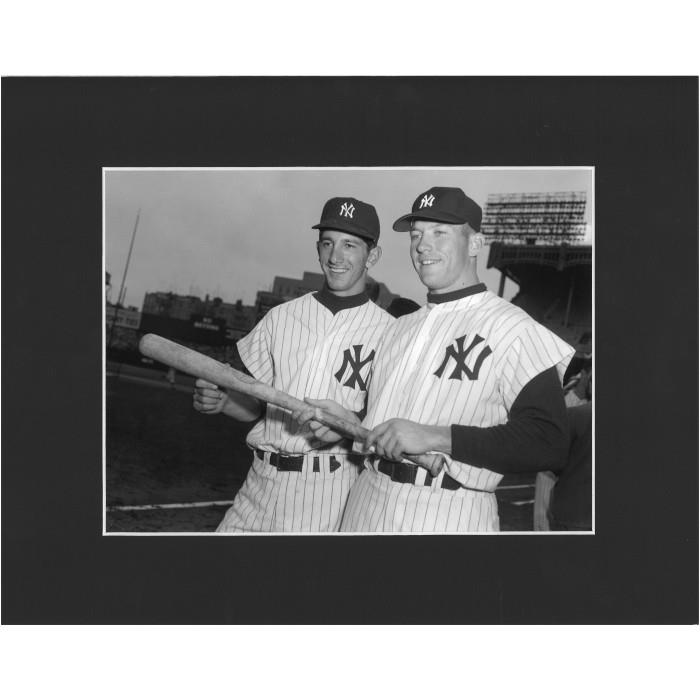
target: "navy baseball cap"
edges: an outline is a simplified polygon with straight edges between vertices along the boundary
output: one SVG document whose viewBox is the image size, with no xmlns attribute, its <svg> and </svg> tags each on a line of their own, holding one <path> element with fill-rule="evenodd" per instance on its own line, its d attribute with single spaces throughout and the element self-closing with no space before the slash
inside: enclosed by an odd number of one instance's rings
<svg viewBox="0 0 700 700">
<path fill-rule="evenodd" d="M 480 231 L 482 216 L 482 209 L 477 203 L 466 195 L 461 188 L 441 187 L 433 187 L 419 195 L 414 201 L 411 213 L 401 217 L 394 222 L 393 227 L 394 231 L 410 231 L 412 221 L 418 219 L 453 224 L 461 224 L 468 223 L 474 231 Z"/>
<path fill-rule="evenodd" d="M 343 231 L 374 242 L 379 241 L 380 227 L 378 216 L 374 206 L 351 197 L 334 197 L 327 201 L 323 208 L 320 223 L 311 227 L 320 230 L 329 229 Z"/>
</svg>

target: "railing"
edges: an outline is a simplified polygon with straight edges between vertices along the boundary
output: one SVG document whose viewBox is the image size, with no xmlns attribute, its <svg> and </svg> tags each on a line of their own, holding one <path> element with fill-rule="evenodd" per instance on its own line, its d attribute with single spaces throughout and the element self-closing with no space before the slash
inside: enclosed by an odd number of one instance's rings
<svg viewBox="0 0 700 700">
<path fill-rule="evenodd" d="M 567 246 L 506 245 L 499 243 L 492 243 L 490 247 L 489 259 L 487 264 L 488 268 L 494 267 L 499 268 L 509 265 L 518 264 L 535 264 L 553 267 L 560 270 L 572 266 L 592 264 L 592 246 Z"/>
</svg>

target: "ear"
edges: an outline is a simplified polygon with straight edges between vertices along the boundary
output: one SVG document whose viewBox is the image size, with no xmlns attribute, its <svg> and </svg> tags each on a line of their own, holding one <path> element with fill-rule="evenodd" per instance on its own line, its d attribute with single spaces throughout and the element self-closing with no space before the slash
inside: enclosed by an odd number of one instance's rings
<svg viewBox="0 0 700 700">
<path fill-rule="evenodd" d="M 483 234 L 474 232 L 470 234 L 469 241 L 469 253 L 470 257 L 476 257 L 478 253 L 482 248 L 484 244 L 485 240 Z"/>
<path fill-rule="evenodd" d="M 382 254 L 382 249 L 378 246 L 376 246 L 370 250 L 368 256 L 365 266 L 368 269 L 375 265 L 380 259 Z"/>
</svg>

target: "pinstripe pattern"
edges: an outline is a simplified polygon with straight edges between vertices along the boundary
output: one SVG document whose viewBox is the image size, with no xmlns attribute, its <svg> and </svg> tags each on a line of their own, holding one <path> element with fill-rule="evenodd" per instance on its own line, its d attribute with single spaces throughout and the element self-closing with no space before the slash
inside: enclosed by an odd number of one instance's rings
<svg viewBox="0 0 700 700">
<path fill-rule="evenodd" d="M 388 476 L 367 468 L 360 475 L 350 493 L 340 529 L 344 531 L 369 532 L 435 532 L 498 531 L 499 521 L 496 497 L 494 493 L 478 492 L 461 489 L 454 491 L 442 489 L 434 483 L 429 487 L 394 483 Z"/>
<path fill-rule="evenodd" d="M 354 388 L 345 385 L 345 380 L 352 371 L 348 368 L 341 383 L 333 375 L 343 366 L 343 352 L 355 345 L 362 345 L 362 358 L 366 357 L 377 347 L 382 334 L 393 318 L 382 309 L 371 302 L 334 314 L 316 300 L 311 293 L 273 308 L 250 333 L 238 343 L 239 352 L 246 366 L 255 378 L 299 398 L 328 398 L 353 411 L 363 410 L 365 403 L 365 394 L 356 383 Z M 268 405 L 265 420 L 257 423 L 246 438 L 249 446 L 286 454 L 305 454 L 313 449 L 310 443 L 311 433 L 299 434 L 291 420 L 291 413 L 281 408 Z M 343 453 L 348 450 L 341 445 L 328 447 L 327 452 Z M 371 371 L 371 362 L 361 369 L 362 378 L 366 380 Z"/>
<path fill-rule="evenodd" d="M 349 492 L 358 475 L 358 467 L 344 462 L 344 457 L 337 457 L 344 464 L 332 473 L 324 468 L 320 473 L 296 472 L 282 472 L 254 455 L 253 463 L 244 484 L 236 495 L 233 505 L 229 508 L 218 527 L 216 532 L 321 532 L 338 530 Z"/>
<path fill-rule="evenodd" d="M 361 344 L 361 358 L 366 359 L 377 348 L 380 337 L 393 317 L 371 302 L 333 313 L 310 294 L 273 308 L 248 335 L 237 343 L 241 358 L 255 378 L 299 398 L 330 398 L 354 412 L 364 408 L 366 395 L 359 382 L 347 387 L 353 370 L 348 366 L 339 380 L 334 375 L 342 369 L 345 351 Z M 246 532 L 334 531 L 338 529 L 350 488 L 357 478 L 358 469 L 343 458 L 349 449 L 346 442 L 324 447 L 322 452 L 314 451 L 311 432 L 300 432 L 285 409 L 268 405 L 264 416 L 247 435 L 247 443 L 251 448 L 288 455 L 307 455 L 302 472 L 281 471 L 255 456 L 246 480 L 218 528 L 217 532 Z M 367 384 L 373 364 L 368 362 L 359 370 L 361 379 Z M 331 472 L 328 465 L 331 456 L 340 461 L 341 467 Z M 314 472 L 312 465 L 315 456 L 320 463 L 320 472 Z"/>
<path fill-rule="evenodd" d="M 429 304 L 412 314 L 399 318 L 383 337 L 374 363 L 372 383 L 369 388 L 368 411 L 364 424 L 369 428 L 398 417 L 425 424 L 448 426 L 454 424 L 488 427 L 506 423 L 510 408 L 523 387 L 542 371 L 555 366 L 561 379 L 574 350 L 555 335 L 536 322 L 522 310 L 488 291 L 440 304 Z M 375 473 L 373 466 L 368 474 L 362 473 L 348 503 L 342 530 L 398 531 L 489 530 L 498 528 L 496 501 L 493 495 L 464 490 L 450 491 L 439 488 L 442 476 L 429 487 L 397 484 L 384 475 Z M 446 472 L 466 487 L 492 493 L 502 478 L 501 474 L 446 458 Z M 461 379 L 451 379 L 450 374 L 457 365 L 455 358 L 450 358 L 441 377 L 435 375 L 458 338 L 465 336 L 465 349 L 477 335 L 484 339 L 466 357 L 466 366 L 472 370 L 485 345 L 491 349 L 474 380 L 461 373 Z"/>
</svg>

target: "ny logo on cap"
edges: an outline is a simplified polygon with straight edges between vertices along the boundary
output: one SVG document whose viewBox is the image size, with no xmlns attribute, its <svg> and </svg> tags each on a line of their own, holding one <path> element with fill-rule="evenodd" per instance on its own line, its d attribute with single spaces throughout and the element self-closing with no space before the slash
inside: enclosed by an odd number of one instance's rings
<svg viewBox="0 0 700 700">
<path fill-rule="evenodd" d="M 424 195 L 420 203 L 419 208 L 430 207 L 432 207 L 435 198 L 434 195 L 426 195 L 428 194 Z"/>
<path fill-rule="evenodd" d="M 346 202 L 343 203 L 340 211 L 340 215 L 345 216 L 349 218 L 353 218 L 355 208 L 353 204 L 349 204 Z"/>
</svg>

